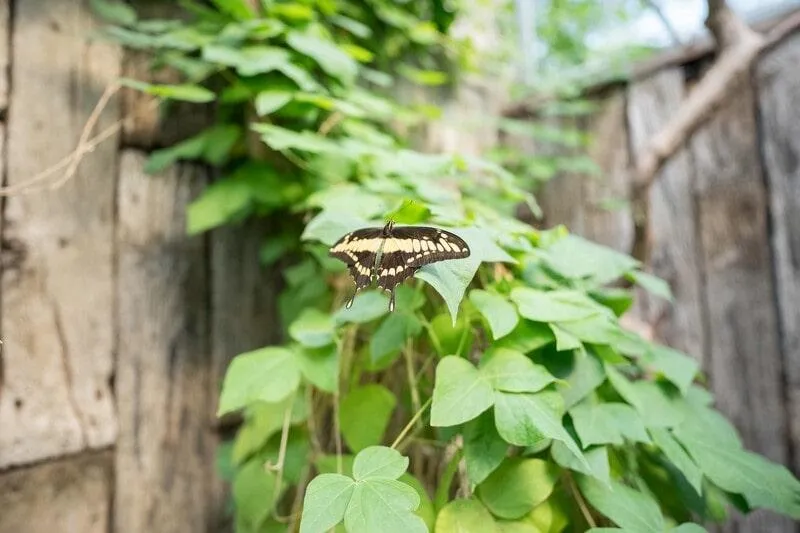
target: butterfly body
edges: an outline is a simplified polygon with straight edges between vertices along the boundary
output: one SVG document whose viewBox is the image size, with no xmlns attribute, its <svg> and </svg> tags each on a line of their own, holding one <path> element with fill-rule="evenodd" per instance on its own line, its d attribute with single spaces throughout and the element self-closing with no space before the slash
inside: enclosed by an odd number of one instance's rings
<svg viewBox="0 0 800 533">
<path fill-rule="evenodd" d="M 394 310 L 394 291 L 397 285 L 413 275 L 421 267 L 427 264 L 445 260 L 467 258 L 471 253 L 465 241 L 453 233 L 437 228 L 417 226 L 396 227 L 392 221 L 382 228 L 376 227 L 360 229 L 345 235 L 330 248 L 330 255 L 346 263 L 356 285 L 356 290 L 346 307 L 351 306 L 356 293 L 360 290 L 367 287 L 376 279 L 379 287 L 390 293 L 390 311 Z"/>
</svg>

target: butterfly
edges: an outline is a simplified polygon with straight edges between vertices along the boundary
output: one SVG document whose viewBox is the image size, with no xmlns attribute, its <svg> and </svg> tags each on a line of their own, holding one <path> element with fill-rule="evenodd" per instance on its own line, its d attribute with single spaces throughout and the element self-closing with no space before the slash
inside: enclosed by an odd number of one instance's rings
<svg viewBox="0 0 800 533">
<path fill-rule="evenodd" d="M 358 291 L 367 287 L 377 278 L 377 286 L 390 293 L 389 310 L 393 312 L 395 305 L 395 287 L 411 276 L 422 266 L 436 262 L 469 257 L 470 249 L 464 240 L 451 232 L 432 227 L 414 226 L 396 227 L 394 222 L 390 221 L 383 228 L 377 227 L 363 228 L 345 235 L 330 248 L 330 255 L 344 262 L 348 267 L 356 286 L 355 291 L 345 306 L 350 308 Z"/>
</svg>

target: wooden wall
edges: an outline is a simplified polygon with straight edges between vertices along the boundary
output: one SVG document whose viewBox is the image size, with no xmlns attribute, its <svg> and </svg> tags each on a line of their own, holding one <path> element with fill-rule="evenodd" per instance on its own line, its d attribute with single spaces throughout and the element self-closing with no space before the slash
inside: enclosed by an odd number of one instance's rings
<svg viewBox="0 0 800 533">
<path fill-rule="evenodd" d="M 641 293 L 634 314 L 653 328 L 656 338 L 698 358 L 720 407 L 739 428 L 748 447 L 800 473 L 800 70 L 800 34 L 791 36 L 760 59 L 749 78 L 742 81 L 732 98 L 664 168 L 651 192 L 654 247 L 650 270 L 670 282 L 676 300 L 671 304 Z M 540 196 L 546 219 L 543 225 L 566 224 L 575 232 L 625 252 L 632 250 L 632 216 L 629 204 L 611 212 L 601 207 L 609 201 L 629 200 L 630 180 L 628 169 L 647 141 L 674 113 L 711 59 L 702 57 L 685 64 L 668 65 L 630 83 L 605 89 L 597 99 L 600 108 L 592 117 L 559 121 L 563 125 L 580 127 L 592 134 L 591 154 L 603 171 L 599 177 L 561 175 L 546 184 Z M 722 530 L 797 533 L 800 527 L 783 518 L 760 511 L 746 518 L 736 517 Z M 567 152 L 517 137 L 507 140 L 529 153 Z"/>
<path fill-rule="evenodd" d="M 6 187 L 23 189 L 0 199 L 0 465 L 0 533 L 208 532 L 227 530 L 225 488 L 215 469 L 215 448 L 221 437 L 214 414 L 221 377 L 233 355 L 277 340 L 275 298 L 278 275 L 259 268 L 258 251 L 264 227 L 234 227 L 196 237 L 185 236 L 185 207 L 213 177 L 204 169 L 181 165 L 153 177 L 142 172 L 147 150 L 172 141 L 199 124 L 197 111 L 165 126 L 149 108 L 148 98 L 127 91 L 112 98 L 100 117 L 95 134 L 138 112 L 136 118 L 85 157 L 74 177 L 56 188 L 49 187 L 65 174 L 66 164 L 47 178 L 31 181 L 75 150 L 83 126 L 107 86 L 122 74 L 141 76 L 143 61 L 110 44 L 88 39 L 97 25 L 85 0 L 0 0 L 0 139 L 2 182 Z"/>
</svg>

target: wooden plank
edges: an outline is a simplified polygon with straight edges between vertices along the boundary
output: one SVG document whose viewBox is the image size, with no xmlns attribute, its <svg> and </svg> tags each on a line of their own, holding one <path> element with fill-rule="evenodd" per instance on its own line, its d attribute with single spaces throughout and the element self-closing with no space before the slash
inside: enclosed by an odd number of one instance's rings
<svg viewBox="0 0 800 533">
<path fill-rule="evenodd" d="M 60 533 L 107 533 L 112 485 L 112 456 L 110 452 L 88 454 L 17 469 L 0 475 L 0 533 L 50 533 L 56 531 Z"/>
<path fill-rule="evenodd" d="M 761 124 L 761 145 L 769 191 L 774 269 L 776 274 L 776 295 L 779 305 L 785 384 L 785 394 L 791 442 L 790 450 L 794 452 L 792 466 L 795 473 L 800 473 L 800 176 L 798 164 L 800 160 L 800 113 L 797 96 L 800 92 L 800 76 L 796 67 L 800 59 L 800 36 L 794 36 L 761 60 L 758 67 L 759 101 Z"/>
<path fill-rule="evenodd" d="M 10 54 L 9 45 L 10 19 L 10 4 L 11 0 L 0 0 L 0 110 L 6 111 L 8 107 L 9 79 Z"/>
<path fill-rule="evenodd" d="M 199 132 L 213 122 L 213 106 L 179 102 L 172 102 L 156 107 L 157 98 L 129 88 L 122 88 L 121 93 L 122 115 L 130 118 L 123 125 L 121 142 L 123 146 L 150 149 L 170 146 Z M 123 67 L 123 77 L 154 83 L 172 84 L 184 81 L 176 70 L 169 69 L 152 70 L 152 53 L 126 49 L 124 54 Z M 174 2 L 154 2 L 150 0 L 134 0 L 132 4 L 141 18 L 154 18 L 175 19 L 187 13 Z"/>
<path fill-rule="evenodd" d="M 5 341 L 3 386 L 0 399 L 0 468 L 112 444 L 117 430 L 110 384 L 113 368 L 112 316 L 114 172 L 118 160 L 113 138 L 87 155 L 76 176 L 60 189 L 10 197 L 6 201 L 3 241 L 4 267 L 2 274 L 2 329 Z M 12 73 L 14 88 L 8 119 L 8 185 L 20 185 L 73 151 L 88 116 L 108 84 L 119 76 L 119 49 L 87 38 L 95 25 L 84 3 L 55 0 L 28 0 L 15 3 Z M 119 117 L 113 101 L 99 119 L 98 128 L 106 128 Z"/>
<path fill-rule="evenodd" d="M 259 262 L 259 250 L 270 230 L 266 221 L 249 221 L 244 224 L 220 228 L 210 233 L 211 263 L 211 387 L 207 393 L 210 399 L 208 418 L 210 427 L 223 428 L 216 416 L 219 394 L 224 375 L 232 358 L 240 353 L 280 342 L 282 334 L 277 306 L 277 299 L 281 283 L 280 273 L 277 268 L 264 268 Z M 211 508 L 215 509 L 212 531 L 225 531 L 230 529 L 223 511 L 230 496 L 230 485 L 218 477 L 218 473 L 214 471 Z M 223 438 L 218 434 L 215 441 L 218 446 Z"/>
<path fill-rule="evenodd" d="M 648 270 L 668 281 L 675 297 L 672 303 L 653 297 L 643 290 L 638 290 L 636 314 L 654 329 L 655 338 L 695 357 L 701 364 L 705 364 L 705 332 L 703 326 L 702 295 L 697 243 L 697 226 L 692 193 L 694 176 L 689 153 L 685 149 L 676 154 L 659 174 L 650 194 L 651 205 L 652 255 Z M 651 137 L 663 127 L 674 114 L 684 98 L 684 78 L 682 70 L 677 68 L 663 71 L 628 88 L 628 116 L 631 149 L 634 155 L 645 148 Z"/>
<path fill-rule="evenodd" d="M 185 212 L 187 204 L 195 197 L 206 180 L 202 173 L 189 167 L 173 168 L 160 175 L 150 176 L 143 172 L 145 156 L 135 151 L 122 151 L 118 195 L 118 278 L 117 289 L 119 336 L 117 386 L 120 433 L 117 446 L 114 527 L 116 533 L 150 531 L 169 532 L 206 531 L 211 515 L 209 482 L 214 468 L 214 439 L 207 424 L 213 386 L 210 380 L 211 360 L 208 343 L 208 302 L 205 239 L 185 236 Z"/>
<path fill-rule="evenodd" d="M 696 197 L 705 284 L 704 306 L 708 317 L 708 367 L 717 405 L 737 426 L 747 447 L 779 463 L 786 464 L 788 460 L 787 422 L 784 404 L 778 318 L 775 303 L 767 214 L 767 197 L 760 165 L 756 126 L 754 94 L 749 80 L 745 80 L 711 122 L 701 129 L 690 143 L 696 179 Z M 794 532 L 794 525 L 791 520 L 766 512 L 758 512 L 740 520 L 740 531 Z"/>
<path fill-rule="evenodd" d="M 588 119 L 586 129 L 590 136 L 590 144 L 587 152 L 601 170 L 599 176 L 586 176 L 583 181 L 584 215 L 583 236 L 593 241 L 626 253 L 630 252 L 633 236 L 633 225 L 629 206 L 626 205 L 629 195 L 628 153 L 625 94 L 620 91 L 615 91 L 598 102 L 600 110 Z"/>
</svg>

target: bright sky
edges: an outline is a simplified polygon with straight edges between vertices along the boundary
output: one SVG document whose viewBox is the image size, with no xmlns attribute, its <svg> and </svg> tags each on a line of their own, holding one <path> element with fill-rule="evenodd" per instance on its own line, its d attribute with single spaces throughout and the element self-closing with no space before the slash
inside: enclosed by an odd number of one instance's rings
<svg viewBox="0 0 800 533">
<path fill-rule="evenodd" d="M 687 41 L 704 31 L 703 22 L 706 15 L 706 0 L 655 0 L 664 14 L 683 41 Z M 671 44 L 669 36 L 665 31 L 662 22 L 652 10 L 648 10 L 640 19 L 633 22 L 629 32 L 613 32 L 617 35 L 627 36 L 636 42 L 644 42 L 661 45 L 667 45 Z M 800 0 L 728 0 L 730 6 L 743 16 L 747 18 L 761 18 L 775 12 L 779 12 L 794 6 L 800 6 Z"/>
</svg>

